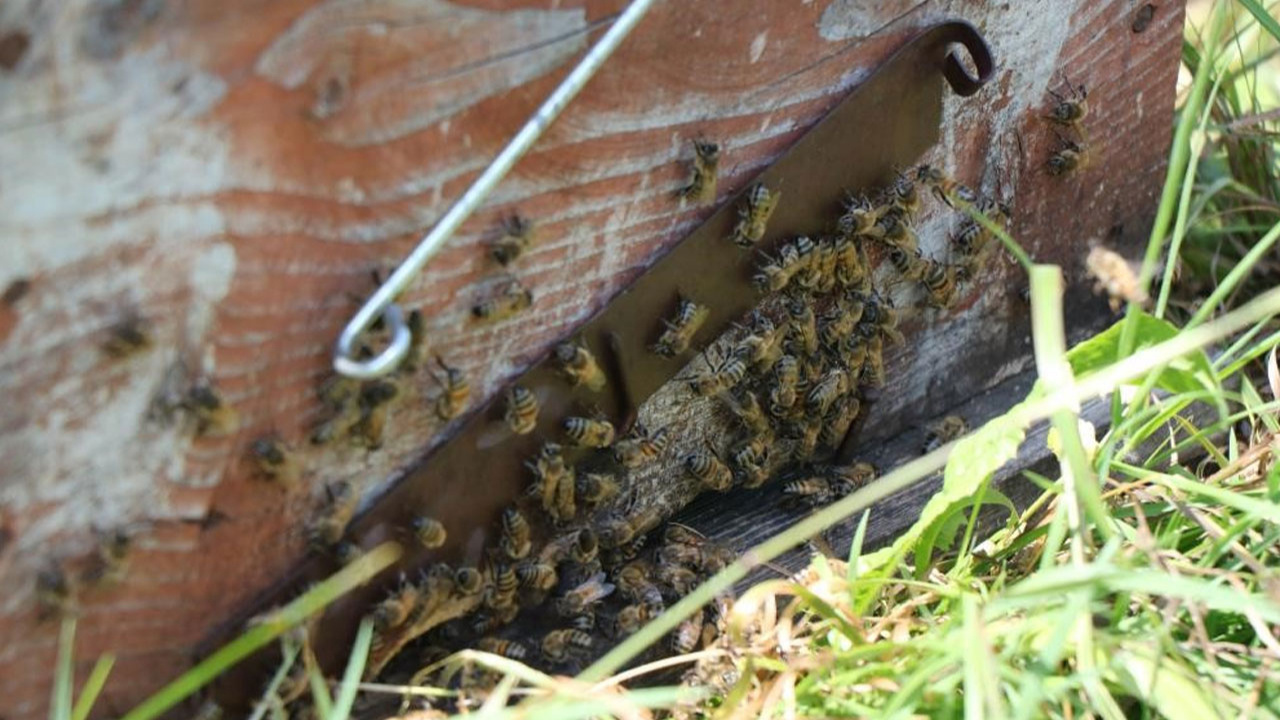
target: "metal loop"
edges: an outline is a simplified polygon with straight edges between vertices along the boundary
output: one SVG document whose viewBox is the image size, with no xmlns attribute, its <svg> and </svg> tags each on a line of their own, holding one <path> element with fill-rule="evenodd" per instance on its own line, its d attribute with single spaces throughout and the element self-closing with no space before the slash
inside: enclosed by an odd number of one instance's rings
<svg viewBox="0 0 1280 720">
<path fill-rule="evenodd" d="M 976 77 L 970 74 L 964 64 L 954 51 L 948 51 L 943 69 L 943 75 L 955 93 L 963 97 L 971 96 L 991 79 L 994 69 L 994 61 L 989 47 L 978 31 L 971 24 L 960 22 L 949 23 L 947 40 L 961 45 L 967 50 L 978 72 Z"/>
<path fill-rule="evenodd" d="M 362 306 L 344 328 L 337 343 L 333 365 L 337 372 L 346 376 L 365 379 L 381 376 L 394 369 L 407 353 L 409 342 L 409 333 L 403 321 L 403 313 L 393 302 L 420 272 L 430 258 L 472 213 L 598 70 L 656 0 L 632 0 L 611 27 L 544 102 L 502 151 L 394 272 Z M 380 314 L 384 317 L 393 331 L 392 343 L 371 359 L 358 361 L 352 357 L 356 341 Z"/>
</svg>

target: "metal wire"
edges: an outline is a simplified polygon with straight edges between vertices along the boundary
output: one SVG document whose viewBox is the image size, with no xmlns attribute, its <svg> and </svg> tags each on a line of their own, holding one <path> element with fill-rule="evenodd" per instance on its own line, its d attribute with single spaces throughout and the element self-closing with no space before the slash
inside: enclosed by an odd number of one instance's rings
<svg viewBox="0 0 1280 720">
<path fill-rule="evenodd" d="M 337 342 L 333 364 L 336 371 L 345 376 L 363 379 L 378 377 L 391 371 L 402 361 L 409 348 L 410 333 L 395 299 L 419 273 L 431 257 L 472 213 L 597 71 L 650 8 L 656 0 L 632 0 L 613 25 L 538 109 L 506 147 L 401 264 L 356 313 L 344 328 Z M 361 361 L 353 358 L 356 342 L 380 314 L 392 334 L 391 342 L 376 356 Z"/>
</svg>

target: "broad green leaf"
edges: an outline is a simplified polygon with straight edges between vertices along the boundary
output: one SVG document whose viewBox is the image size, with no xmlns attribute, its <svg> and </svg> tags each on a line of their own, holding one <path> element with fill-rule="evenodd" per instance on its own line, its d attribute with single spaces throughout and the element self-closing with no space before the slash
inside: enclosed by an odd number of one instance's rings
<svg viewBox="0 0 1280 720">
<path fill-rule="evenodd" d="M 995 488 L 988 487 L 973 496 L 960 499 L 944 510 L 936 520 L 923 530 L 915 548 L 916 570 L 917 577 L 923 577 L 930 566 L 934 549 L 947 550 L 954 546 L 960 530 L 969 519 L 970 509 L 979 504 L 986 505 L 995 504 L 1006 508 L 1013 517 L 1017 516 L 1018 510 L 1011 500 Z"/>
<path fill-rule="evenodd" d="M 1174 360 L 1159 373 L 1156 386 L 1173 393 L 1181 393 L 1216 388 L 1216 380 L 1207 356 L 1201 350 Z M 1067 358 L 1077 379 L 1104 368 L 1119 360 L 1118 353 L 1122 322 L 1117 322 L 1101 333 L 1080 343 L 1068 351 Z M 1163 342 L 1176 336 L 1180 330 L 1167 322 L 1140 311 L 1137 317 L 1136 350 Z M 1032 393 L 1033 397 L 1042 391 L 1037 387 Z"/>
<path fill-rule="evenodd" d="M 1204 692 L 1200 681 L 1180 665 L 1168 657 L 1159 655 L 1151 648 L 1128 643 L 1126 647 L 1110 657 L 1112 670 L 1129 693 L 1157 709 L 1162 716 L 1175 720 L 1209 720 L 1223 717 Z"/>
</svg>

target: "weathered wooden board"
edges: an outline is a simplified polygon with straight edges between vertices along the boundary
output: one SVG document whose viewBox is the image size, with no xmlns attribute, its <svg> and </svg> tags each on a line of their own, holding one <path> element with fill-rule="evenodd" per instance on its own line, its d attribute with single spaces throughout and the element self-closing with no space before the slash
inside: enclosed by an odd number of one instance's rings
<svg viewBox="0 0 1280 720">
<path fill-rule="evenodd" d="M 103 712 L 122 709 L 187 664 L 192 646 L 296 562 L 305 550 L 299 527 L 327 481 L 349 477 L 372 496 L 428 449 L 440 429 L 424 397 L 437 391 L 425 375 L 393 410 L 385 445 L 375 452 L 304 447 L 311 426 L 322 414 L 314 389 L 327 375 L 332 340 L 370 285 L 369 272 L 391 267 L 499 149 L 620 7 L 622 2 L 375 1 L 193 2 L 177 7 L 150 0 L 48 3 L 31 0 L 0 5 L 0 264 L 0 393 L 0 640 L 0 690 L 12 720 L 42 714 L 55 650 L 53 625 L 36 623 L 32 578 L 47 562 L 91 553 L 94 529 L 130 528 L 137 545 L 125 584 L 82 598 L 79 658 L 118 653 Z M 426 310 L 433 346 L 471 374 L 477 396 L 486 396 L 597 308 L 710 211 L 672 203 L 689 140 L 702 134 L 724 144 L 720 197 L 727 196 L 798 137 L 917 25 L 959 16 L 981 26 L 1002 67 L 983 102 L 948 108 L 937 161 L 964 180 L 1013 199 L 1017 234 L 1036 256 L 1076 269 L 1086 239 L 1113 237 L 1119 245 L 1144 233 L 1167 144 L 1181 17 L 1180 3 L 1163 1 L 1142 33 L 1131 28 L 1143 2 L 1038 1 L 998 6 L 969 2 L 696 2 L 659 5 L 404 299 Z M 896 389 L 877 405 L 882 433 L 891 433 L 1025 367 L 1025 324 L 1013 268 L 1001 267 L 947 317 L 921 318 L 911 344 L 917 353 L 897 360 Z M 528 318 L 477 331 L 464 320 L 470 305 L 502 279 L 482 250 L 501 218 L 516 210 L 540 223 L 543 240 L 513 272 L 537 294 Z M 1092 165 L 1066 183 L 1040 171 L 1055 139 L 1039 118 L 1058 69 L 1090 88 Z M 196 438 L 179 423 L 157 422 L 147 410 L 177 374 L 179 386 L 205 378 L 238 410 L 239 428 L 225 436 Z M 248 444 L 274 432 L 298 448 L 309 473 L 288 491 L 255 478 L 243 456 Z M 99 351 L 110 327 L 135 313 L 151 323 L 155 348 L 123 361 L 110 361 Z M 1068 306 L 1090 308 L 1080 282 Z"/>
</svg>

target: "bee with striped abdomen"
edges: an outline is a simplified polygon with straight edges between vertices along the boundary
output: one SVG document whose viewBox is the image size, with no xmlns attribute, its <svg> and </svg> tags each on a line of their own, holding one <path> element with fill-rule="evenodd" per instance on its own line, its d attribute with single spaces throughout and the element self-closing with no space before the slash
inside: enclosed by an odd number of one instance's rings
<svg viewBox="0 0 1280 720">
<path fill-rule="evenodd" d="M 746 195 L 745 204 L 739 206 L 739 219 L 732 232 L 731 238 L 736 245 L 743 248 L 749 248 L 762 239 L 765 233 L 768 222 L 780 198 L 780 191 L 770 191 L 763 183 L 756 183 Z"/>
<path fill-rule="evenodd" d="M 718 143 L 699 139 L 693 142 L 694 152 L 691 177 L 688 183 L 677 192 L 677 196 L 700 204 L 710 202 L 715 199 L 717 183 L 718 165 L 721 150 Z"/>
<path fill-rule="evenodd" d="M 488 637 L 477 640 L 477 649 L 514 660 L 522 661 L 528 657 L 528 650 L 518 642 L 511 640 Z"/>
<path fill-rule="evenodd" d="M 808 506 L 813 507 L 828 504 L 832 498 L 832 490 L 827 479 L 820 476 L 810 476 L 786 482 L 783 486 L 782 491 L 788 498 Z"/>
<path fill-rule="evenodd" d="M 576 485 L 577 499 L 589 507 L 594 507 L 606 502 L 619 494 L 620 486 L 616 477 L 612 475 L 603 473 L 588 473 L 578 476 Z"/>
<path fill-rule="evenodd" d="M 558 575 L 555 566 L 549 563 L 534 561 L 527 561 L 517 566 L 515 571 L 522 587 L 544 592 L 554 589 L 558 581 Z"/>
<path fill-rule="evenodd" d="M 574 628 L 553 630 L 544 635 L 540 644 L 540 648 L 545 659 L 554 663 L 565 662 L 573 650 L 589 650 L 592 645 L 592 637 L 586 632 Z"/>
<path fill-rule="evenodd" d="M 443 523 L 436 519 L 424 516 L 417 516 L 412 519 L 411 525 L 414 536 L 423 547 L 429 549 L 439 548 L 445 544 L 447 537 L 447 532 Z"/>
<path fill-rule="evenodd" d="M 703 610 L 698 610 L 694 614 L 682 621 L 672 633 L 671 638 L 671 650 L 678 654 L 685 654 L 693 652 L 702 639 L 704 618 Z"/>
<path fill-rule="evenodd" d="M 554 352 L 561 373 L 574 386 L 582 385 L 594 392 L 598 392 L 606 383 L 606 377 L 595 358 L 587 348 L 578 344 L 565 342 L 557 346 Z"/>
<path fill-rule="evenodd" d="M 650 347 L 655 354 L 664 357 L 674 357 L 687 351 L 693 338 L 704 322 L 709 314 L 709 309 L 686 298 L 680 298 L 676 311 L 672 318 L 663 320 L 663 330 L 656 342 Z"/>
<path fill-rule="evenodd" d="M 923 268 L 920 272 L 919 282 L 923 285 L 927 293 L 928 302 L 932 307 L 943 308 L 950 307 L 954 302 L 956 293 L 957 267 L 928 259 L 923 261 Z"/>
<path fill-rule="evenodd" d="M 525 518 L 518 508 L 513 506 L 507 508 L 504 512 L 501 519 L 501 536 L 500 545 L 505 555 L 513 560 L 519 560 L 525 558 L 531 550 L 530 528 Z"/>
<path fill-rule="evenodd" d="M 848 392 L 851 387 L 847 373 L 842 368 L 833 368 L 825 373 L 822 377 L 810 390 L 807 397 L 807 404 L 808 408 L 820 415 L 824 415 L 834 401 Z"/>
<path fill-rule="evenodd" d="M 421 599 L 421 592 L 417 587 L 411 584 L 404 584 L 376 606 L 372 613 L 375 629 L 383 633 L 405 624 L 420 607 Z"/>
<path fill-rule="evenodd" d="M 490 256 L 502 266 L 506 266 L 520 257 L 534 242 L 536 238 L 536 230 L 533 222 L 516 213 L 503 222 L 503 234 L 493 244 L 490 249 Z"/>
<path fill-rule="evenodd" d="M 1065 95 L 1052 90 L 1047 90 L 1055 103 L 1048 114 L 1043 117 L 1056 124 L 1072 127 L 1078 127 L 1088 113 L 1087 90 L 1084 84 L 1076 86 L 1071 85 L 1064 75 L 1063 79 L 1068 91 Z"/>
<path fill-rule="evenodd" d="M 613 593 L 615 586 L 605 581 L 605 573 L 601 571 L 568 592 L 557 601 L 557 608 L 563 617 L 573 617 L 583 614 L 603 599 Z"/>
<path fill-rule="evenodd" d="M 613 424 L 606 420 L 572 416 L 566 418 L 563 422 L 563 430 L 573 445 L 583 447 L 602 448 L 612 444 L 615 437 L 615 430 Z"/>
<path fill-rule="evenodd" d="M 508 426 L 514 433 L 522 435 L 532 432 L 536 426 L 537 418 L 539 411 L 539 401 L 537 397 L 531 390 L 520 385 L 515 385 L 507 390 L 504 418 Z"/>
<path fill-rule="evenodd" d="M 458 416 L 466 407 L 470 392 L 470 385 L 464 373 L 459 369 L 448 365 L 437 355 L 435 359 L 443 373 L 443 378 L 437 377 L 433 371 L 430 376 L 442 387 L 442 392 L 435 405 L 436 414 L 441 420 L 448 421 Z"/>
<path fill-rule="evenodd" d="M 330 548 L 338 544 L 345 533 L 347 527 L 355 513 L 358 503 L 358 495 L 353 485 L 346 481 L 340 481 L 326 487 L 327 503 L 316 519 L 311 522 L 308 528 L 309 543 L 318 548 Z"/>
<path fill-rule="evenodd" d="M 669 436 L 666 428 L 661 428 L 656 431 L 650 431 L 638 421 L 633 427 L 629 436 L 619 440 L 613 446 L 615 460 L 624 467 L 634 469 L 642 466 L 655 459 L 664 452 L 669 442 Z"/>
<path fill-rule="evenodd" d="M 481 322 L 497 322 L 510 318 L 531 306 L 533 299 L 532 293 L 521 285 L 518 281 L 513 279 L 500 293 L 473 306 L 471 311 L 474 319 Z"/>
<path fill-rule="evenodd" d="M 720 492 L 726 492 L 732 488 L 733 478 L 732 472 L 726 464 L 713 452 L 708 448 L 695 451 L 685 456 L 683 465 L 687 473 L 701 484 L 703 488 Z"/>
</svg>

